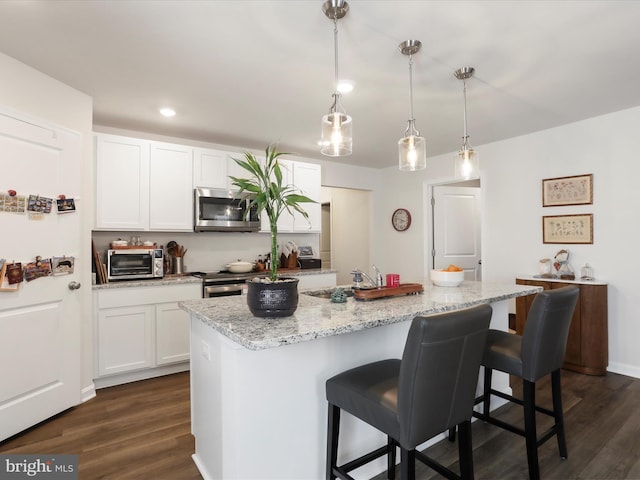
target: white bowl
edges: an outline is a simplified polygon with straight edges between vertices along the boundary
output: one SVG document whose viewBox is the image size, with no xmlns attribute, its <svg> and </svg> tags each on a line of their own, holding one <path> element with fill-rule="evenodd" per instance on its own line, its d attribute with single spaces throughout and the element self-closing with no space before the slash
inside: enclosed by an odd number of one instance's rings
<svg viewBox="0 0 640 480">
<path fill-rule="evenodd" d="M 453 271 L 431 270 L 430 277 L 431 281 L 437 286 L 452 287 L 457 287 L 463 282 L 464 278 L 464 271 Z"/>
</svg>

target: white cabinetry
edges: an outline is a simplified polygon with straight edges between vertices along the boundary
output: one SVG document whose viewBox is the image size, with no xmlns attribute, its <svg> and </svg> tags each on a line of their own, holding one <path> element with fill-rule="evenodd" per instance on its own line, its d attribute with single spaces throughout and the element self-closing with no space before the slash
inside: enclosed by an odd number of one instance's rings
<svg viewBox="0 0 640 480">
<path fill-rule="evenodd" d="M 96 143 L 96 228 L 106 230 L 144 230 L 148 228 L 149 214 L 149 142 L 132 138 L 107 135 L 97 135 Z"/>
<path fill-rule="evenodd" d="M 193 231 L 192 173 L 193 169 L 193 149 L 188 147 L 104 134 L 98 134 L 96 138 L 96 230 L 174 231 Z"/>
<path fill-rule="evenodd" d="M 155 306 L 156 331 L 156 365 L 162 365 L 189 360 L 189 319 L 185 312 L 179 308 L 177 302 L 172 302 L 160 304 Z"/>
<path fill-rule="evenodd" d="M 95 364 L 96 383 L 98 387 L 112 385 L 187 369 L 190 356 L 189 349 L 189 325 L 188 314 L 178 307 L 178 301 L 202 298 L 202 287 L 200 283 L 94 290 L 95 346 Z"/>
<path fill-rule="evenodd" d="M 305 203 L 301 205 L 308 214 L 308 221 L 299 213 L 295 211 L 293 222 L 293 230 L 300 233 L 317 232 L 321 232 L 321 166 L 317 164 L 304 163 L 300 162 L 293 162 L 293 183 L 303 194 L 319 203 Z"/>
<path fill-rule="evenodd" d="M 153 142 L 151 146 L 149 184 L 149 230 L 162 231 L 193 231 L 193 196 L 192 181 L 193 149 L 184 146 Z"/>
<path fill-rule="evenodd" d="M 243 154 L 200 148 L 194 149 L 194 167 L 193 184 L 194 188 L 199 187 L 230 190 L 237 190 L 237 187 L 232 186 L 229 176 L 244 177 L 248 175 L 247 171 L 237 165 L 234 158 L 243 159 Z"/>
<path fill-rule="evenodd" d="M 226 152 L 208 149 L 196 148 L 194 152 L 193 187 L 199 187 L 219 189 L 228 189 L 227 163 L 228 153 Z"/>
<path fill-rule="evenodd" d="M 321 231 L 321 165 L 287 160 L 278 160 L 281 167 L 283 185 L 291 184 L 303 194 L 319 203 L 306 203 L 300 204 L 307 213 L 309 217 L 309 222 L 300 214 L 296 212 L 292 215 L 285 211 L 280 217 L 278 223 L 278 233 L 317 233 Z M 265 232 L 269 232 L 269 225 L 268 218 L 263 214 L 261 221 L 261 231 Z"/>
</svg>

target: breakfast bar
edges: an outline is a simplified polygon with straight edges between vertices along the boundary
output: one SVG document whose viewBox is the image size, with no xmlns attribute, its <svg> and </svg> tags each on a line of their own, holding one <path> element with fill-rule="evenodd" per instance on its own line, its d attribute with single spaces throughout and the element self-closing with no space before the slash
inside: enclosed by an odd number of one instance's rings
<svg viewBox="0 0 640 480">
<path fill-rule="evenodd" d="M 348 298 L 347 303 L 332 303 L 326 296 L 331 290 L 301 291 L 298 309 L 293 316 L 279 319 L 264 319 L 253 317 L 243 296 L 204 299 L 181 302 L 179 306 L 190 314 L 191 336 L 191 399 L 192 431 L 195 438 L 194 460 L 204 479 L 293 479 L 300 480 L 325 478 L 326 404 L 324 386 L 326 379 L 339 372 L 358 365 L 387 358 L 401 358 L 411 320 L 418 315 L 430 315 L 486 303 L 493 307 L 491 328 L 507 330 L 509 299 L 537 293 L 541 287 L 466 281 L 458 287 L 436 287 L 425 281 L 423 293 L 365 301 Z M 341 430 L 341 456 L 352 457 L 382 444 L 384 437 L 372 428 L 344 414 Z M 386 469 L 384 459 L 352 472 L 355 478 L 369 478 Z M 493 379 L 496 388 L 509 392 L 508 377 L 495 374 Z"/>
</svg>

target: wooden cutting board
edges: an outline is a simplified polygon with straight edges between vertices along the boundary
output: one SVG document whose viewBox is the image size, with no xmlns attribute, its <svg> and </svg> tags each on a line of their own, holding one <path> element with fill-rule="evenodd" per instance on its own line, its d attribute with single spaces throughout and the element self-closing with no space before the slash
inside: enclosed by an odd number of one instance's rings
<svg viewBox="0 0 640 480">
<path fill-rule="evenodd" d="M 396 287 L 384 287 L 373 289 L 368 289 L 362 290 L 354 289 L 354 298 L 357 300 L 370 300 L 395 296 L 402 295 L 422 293 L 424 289 L 422 284 L 414 283 L 407 283 L 405 284 L 401 284 Z"/>
</svg>

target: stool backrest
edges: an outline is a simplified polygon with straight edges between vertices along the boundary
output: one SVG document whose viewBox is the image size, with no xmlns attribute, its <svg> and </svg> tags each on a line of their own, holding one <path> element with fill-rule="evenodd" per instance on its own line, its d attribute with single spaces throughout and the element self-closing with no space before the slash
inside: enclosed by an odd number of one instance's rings
<svg viewBox="0 0 640 480">
<path fill-rule="evenodd" d="M 523 333 L 521 356 L 523 368 L 523 379 L 533 382 L 563 366 L 569 329 L 579 293 L 578 287 L 572 285 L 556 289 L 546 290 L 537 294 L 531 305 Z"/>
<path fill-rule="evenodd" d="M 467 309 L 431 316 L 414 318 L 409 331 L 402 359 L 398 384 L 398 418 L 400 426 L 400 444 L 405 448 L 411 449 L 430 438 L 462 422 L 471 418 L 479 371 L 493 309 L 487 304 Z"/>
</svg>

